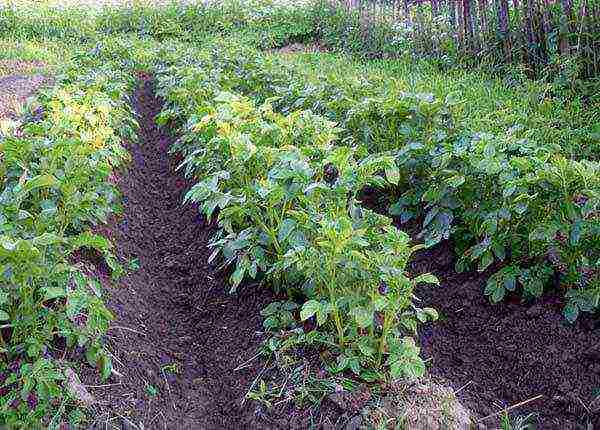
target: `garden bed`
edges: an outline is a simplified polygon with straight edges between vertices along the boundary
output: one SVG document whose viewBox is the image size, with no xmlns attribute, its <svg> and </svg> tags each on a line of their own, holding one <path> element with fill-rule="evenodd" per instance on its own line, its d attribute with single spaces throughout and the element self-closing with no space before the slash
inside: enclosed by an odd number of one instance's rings
<svg viewBox="0 0 600 430">
<path fill-rule="evenodd" d="M 565 93 L 560 83 L 530 82 L 516 73 L 501 80 L 409 59 L 365 61 L 335 51 L 382 59 L 355 30 L 346 35 L 345 13 L 333 33 L 326 30 L 337 16 L 321 9 L 224 2 L 223 7 L 109 8 L 91 13 L 49 8 L 2 10 L 6 36 L 35 40 L 29 52 L 6 53 L 5 58 L 44 58 L 45 62 L 0 60 L 0 172 L 3 182 L 0 216 L 0 321 L 4 321 L 0 365 L 0 426 L 37 427 L 89 426 L 107 428 L 362 428 L 526 428 L 572 429 L 600 427 L 600 360 L 598 312 L 600 308 L 600 212 L 597 112 L 592 89 L 579 98 L 576 87 Z M 52 70 L 57 88 L 40 92 L 39 101 L 18 118 L 22 102 L 49 82 L 44 70 Z M 65 55 L 57 68 L 45 57 L 55 48 Z M 49 50 L 36 45 L 54 41 L 58 44 Z"/>
<path fill-rule="evenodd" d="M 600 425 L 598 390 L 600 386 L 600 351 L 597 347 L 600 339 L 600 327 L 596 318 L 583 316 L 574 324 L 569 324 L 561 313 L 562 305 L 560 296 L 546 296 L 534 303 L 520 305 L 518 297 L 511 298 L 507 304 L 492 305 L 482 293 L 489 273 L 456 273 L 453 269 L 454 257 L 450 246 L 446 243 L 418 255 L 414 263 L 415 270 L 435 273 L 441 279 L 441 286 L 435 289 L 423 288 L 417 292 L 424 305 L 435 307 L 440 313 L 440 320 L 422 330 L 420 338 L 424 357 L 430 359 L 431 373 L 450 381 L 462 402 L 481 417 L 488 416 L 524 402 L 521 406 L 510 409 L 509 415 L 522 417 L 531 414 L 530 422 L 536 422 L 542 429 L 576 429 L 591 423 L 594 429 Z"/>
<path fill-rule="evenodd" d="M 191 205 L 182 205 L 182 199 L 190 184 L 175 169 L 178 161 L 167 153 L 174 139 L 167 127 L 158 127 L 153 120 L 163 104 L 154 96 L 152 80 L 145 76 L 134 96 L 134 106 L 140 126 L 139 141 L 128 146 L 133 159 L 127 173 L 117 180 L 123 195 L 123 217 L 103 228 L 105 236 L 112 238 L 122 260 L 133 260 L 139 268 L 123 279 L 118 288 L 110 288 L 108 307 L 116 316 L 109 333 L 108 348 L 114 356 L 115 374 L 105 383 L 99 383 L 97 373 L 86 366 L 82 367 L 82 378 L 93 397 L 94 423 L 112 428 L 136 428 L 140 425 L 163 428 L 265 428 L 262 415 L 255 412 L 256 404 L 243 399 L 267 363 L 256 355 L 265 336 L 260 311 L 275 298 L 269 290 L 255 285 L 241 286 L 236 295 L 229 294 L 225 275 L 207 261 L 210 251 L 206 245 L 215 228 Z M 292 408 L 281 409 L 282 416 L 268 415 L 269 422 L 309 422 L 308 412 Z"/>
</svg>

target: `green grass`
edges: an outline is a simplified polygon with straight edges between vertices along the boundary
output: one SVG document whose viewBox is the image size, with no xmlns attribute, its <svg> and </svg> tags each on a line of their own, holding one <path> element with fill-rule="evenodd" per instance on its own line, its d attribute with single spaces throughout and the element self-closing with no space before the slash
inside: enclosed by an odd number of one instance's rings
<svg viewBox="0 0 600 430">
<path fill-rule="evenodd" d="M 456 118 L 460 126 L 473 132 L 505 133 L 510 131 L 540 144 L 558 145 L 574 158 L 588 157 L 596 160 L 600 159 L 600 94 L 592 95 L 587 102 L 581 97 L 555 96 L 552 85 L 514 76 L 503 79 L 495 78 L 482 71 L 471 71 L 460 69 L 442 71 L 425 61 L 416 62 L 405 60 L 379 60 L 363 61 L 342 54 L 317 52 L 286 55 L 282 57 L 305 75 L 308 81 L 319 82 L 325 74 L 331 80 L 348 79 L 367 79 L 381 82 L 382 87 L 389 85 L 404 91 L 431 93 L 442 98 L 450 96 L 459 102 L 455 107 Z"/>
<path fill-rule="evenodd" d="M 26 75 L 55 75 L 59 69 L 73 54 L 75 46 L 56 41 L 49 41 L 45 42 L 21 40 L 0 39 L 0 77 L 13 74 Z"/>
<path fill-rule="evenodd" d="M 600 159 L 600 88 L 583 95 L 546 83 L 528 80 L 517 70 L 501 78 L 494 77 L 483 71 L 458 68 L 443 70 L 425 60 L 415 61 L 407 59 L 385 60 L 362 60 L 342 54 L 317 52 L 284 56 L 285 60 L 293 65 L 306 76 L 307 81 L 321 81 L 324 75 L 335 81 L 346 79 L 367 79 L 381 82 L 382 87 L 391 86 L 402 91 L 431 93 L 442 98 L 450 96 L 457 100 L 454 113 L 459 126 L 473 132 L 505 133 L 509 131 L 542 145 L 553 145 L 574 158 Z M 117 36 L 126 34 L 134 40 L 155 38 L 159 40 L 173 39 L 198 45 L 219 36 L 261 48 L 275 47 L 289 39 L 302 38 L 309 34 L 310 13 L 297 16 L 286 9 L 271 9 L 266 2 L 260 7 L 253 9 L 234 1 L 215 8 L 192 8 L 182 16 L 176 7 L 152 8 L 138 1 L 134 8 L 100 8 L 93 11 L 78 7 L 59 9 L 55 7 L 25 5 L 10 13 L 0 12 L 0 24 L 5 23 L 0 37 L 23 42 L 0 42 L 0 59 L 40 60 L 52 64 L 59 63 L 73 46 L 104 41 L 108 35 Z M 271 18 L 252 18 L 252 11 L 269 15 Z"/>
<path fill-rule="evenodd" d="M 58 64 L 66 58 L 73 49 L 73 45 L 57 41 L 42 41 L 18 40 L 6 38 L 0 40 L 0 60 L 41 61 L 50 64 Z"/>
</svg>

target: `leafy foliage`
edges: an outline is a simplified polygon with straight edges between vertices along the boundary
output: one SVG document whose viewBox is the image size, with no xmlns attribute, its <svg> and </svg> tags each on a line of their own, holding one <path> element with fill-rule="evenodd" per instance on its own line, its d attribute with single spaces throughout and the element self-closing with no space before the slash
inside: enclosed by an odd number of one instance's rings
<svg viewBox="0 0 600 430">
<path fill-rule="evenodd" d="M 64 376 L 53 355 L 57 338 L 85 349 L 87 358 L 107 376 L 112 368 L 100 342 L 111 315 L 102 302 L 101 286 L 73 256 L 84 247 L 102 254 L 116 275 L 121 272 L 108 241 L 89 228 L 118 210 L 118 197 L 110 176 L 128 158 L 119 141 L 136 127 L 123 100 L 134 79 L 112 69 L 153 71 L 159 65 L 159 92 L 168 104 L 157 120 L 177 124 L 183 135 L 174 149 L 185 157 L 181 167 L 198 180 L 187 196 L 208 216 L 216 218 L 220 228 L 211 245 L 230 271 L 233 290 L 251 278 L 287 292 L 288 299 L 265 308 L 265 327 L 285 330 L 285 337 L 271 339 L 271 345 L 314 345 L 334 352 L 324 354 L 332 372 L 353 372 L 365 379 L 419 376 L 425 369 L 412 335 L 419 323 L 438 318 L 435 310 L 417 308 L 413 290 L 419 282 L 436 284 L 433 275 L 410 276 L 405 265 L 416 248 L 387 218 L 361 206 L 358 193 L 367 185 L 386 190 L 396 199 L 389 212 L 403 223 L 411 221 L 421 225 L 420 239 L 429 247 L 451 238 L 459 255 L 458 270 L 476 269 L 491 274 L 485 292 L 494 303 L 517 292 L 530 301 L 552 285 L 566 289 L 564 315 L 571 320 L 600 306 L 600 190 L 595 127 L 585 127 L 560 135 L 555 121 L 545 127 L 561 138 L 561 146 L 550 139 L 526 140 L 516 127 L 491 134 L 460 130 L 456 125 L 456 100 L 409 92 L 404 87 L 363 78 L 320 76 L 310 82 L 298 71 L 239 43 L 263 49 L 320 37 L 332 47 L 370 57 L 397 56 L 418 48 L 401 28 L 385 23 L 366 30 L 361 17 L 336 9 L 293 8 L 262 2 L 227 2 L 220 8 L 205 5 L 105 10 L 95 15 L 44 9 L 42 27 L 39 13 L 11 8 L 0 10 L 0 28 L 12 37 L 90 42 L 76 58 L 80 67 L 66 72 L 55 89 L 40 97 L 44 115 L 31 111 L 23 124 L 0 123 L 0 355 L 0 413 L 9 425 L 26 426 L 47 418 L 49 413 L 70 402 L 61 386 Z M 579 64 L 557 57 L 548 64 L 560 69 L 554 84 L 541 86 L 530 102 L 551 113 L 549 94 L 578 84 Z M 199 50 L 186 43 L 236 34 L 236 38 Z M 441 65 L 455 61 L 457 48 L 451 42 L 442 47 Z M 443 33 L 437 41 L 424 32 L 418 42 L 445 43 Z M 512 85 L 524 74 L 515 70 L 504 79 Z M 445 23 L 416 22 L 426 27 Z M 578 102 L 575 113 L 587 109 Z"/>
<path fill-rule="evenodd" d="M 435 311 L 418 309 L 413 304 L 413 291 L 417 282 L 433 282 L 435 278 L 426 276 L 411 280 L 405 271 L 409 256 L 416 248 L 410 245 L 409 237 L 393 227 L 390 219 L 361 207 L 356 196 L 366 185 L 379 186 L 398 182 L 399 173 L 393 158 L 384 154 L 358 158 L 356 148 L 337 144 L 339 129 L 331 122 L 309 111 L 296 111 L 287 115 L 275 112 L 269 101 L 257 107 L 250 99 L 229 92 L 219 91 L 220 86 L 236 86 L 235 79 L 215 72 L 211 86 L 194 79 L 179 79 L 180 70 L 174 67 L 160 75 L 159 86 L 169 104 L 158 119 L 163 122 L 180 117 L 179 112 L 190 112 L 177 148 L 186 155 L 181 167 L 198 180 L 185 198 L 199 204 L 200 210 L 209 218 L 216 215 L 220 228 L 211 245 L 215 250 L 212 259 L 222 254 L 224 265 L 233 267 L 230 282 L 234 290 L 247 278 L 260 278 L 262 282 L 287 291 L 289 298 L 304 300 L 299 315 L 301 321 L 313 321 L 315 331 L 306 341 L 335 347 L 338 363 L 331 369 L 337 372 L 350 370 L 367 379 L 382 378 L 384 367 L 388 367 L 394 377 L 421 375 L 424 369 L 415 344 L 408 336 L 415 331 L 417 321 L 435 317 Z M 274 305 L 266 311 L 268 325 L 290 327 L 290 309 Z"/>
<path fill-rule="evenodd" d="M 128 108 L 119 96 L 126 88 L 120 75 L 90 74 L 75 78 L 77 72 L 72 69 L 55 89 L 47 90 L 39 99 L 40 106 L 29 113 L 32 118 L 19 123 L 4 122 L 0 140 L 0 177 L 2 181 L 0 197 L 0 319 L 2 323 L 0 338 L 0 353 L 4 362 L 14 363 L 5 372 L 1 384 L 0 408 L 4 423 L 20 427 L 35 423 L 48 412 L 48 405 L 68 401 L 59 386 L 64 377 L 53 357 L 57 339 L 65 339 L 67 347 L 83 347 L 92 365 L 98 365 L 106 378 L 111 371 L 110 357 L 102 349 L 101 337 L 106 332 L 111 315 L 103 303 L 101 285 L 74 256 L 82 247 L 102 254 L 116 276 L 121 270 L 113 255 L 110 242 L 90 229 L 93 224 L 103 221 L 118 209 L 118 193 L 110 178 L 113 171 L 123 164 L 128 155 L 120 144 L 122 136 L 132 136 L 134 125 Z M 42 117 L 36 118 L 41 109 Z"/>
<path fill-rule="evenodd" d="M 580 311 L 590 311 L 597 308 L 599 271 L 598 182 L 598 162 L 583 158 L 573 159 L 557 145 L 535 143 L 520 136 L 515 128 L 501 134 L 463 132 L 455 127 L 453 119 L 454 100 L 450 97 L 443 101 L 426 94 L 386 93 L 371 83 L 343 80 L 327 80 L 317 85 L 306 85 L 300 77 L 285 68 L 274 72 L 262 60 L 241 55 L 238 50 L 220 55 L 210 52 L 199 66 L 211 71 L 213 96 L 222 87 L 264 100 L 277 94 L 271 103 L 276 111 L 291 115 L 298 109 L 308 109 L 339 124 L 340 144 L 352 149 L 356 158 L 385 157 L 394 159 L 396 178 L 384 186 L 400 195 L 389 211 L 402 222 L 416 221 L 421 224 L 420 236 L 428 247 L 452 238 L 459 258 L 457 269 L 494 270 L 485 291 L 493 301 L 500 301 L 508 293 L 522 291 L 525 299 L 537 298 L 554 282 L 568 288 L 565 316 L 573 320 Z M 200 73 L 188 65 L 171 70 L 170 84 L 183 82 L 171 96 L 195 95 L 194 83 Z M 163 114 L 174 119 L 193 114 L 193 107 L 173 104 Z M 201 91 L 212 87 L 208 82 Z"/>
</svg>

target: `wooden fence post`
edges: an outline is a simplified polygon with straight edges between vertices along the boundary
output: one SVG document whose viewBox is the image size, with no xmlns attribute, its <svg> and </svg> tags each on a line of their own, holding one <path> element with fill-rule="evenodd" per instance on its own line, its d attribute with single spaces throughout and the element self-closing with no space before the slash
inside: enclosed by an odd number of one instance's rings
<svg viewBox="0 0 600 430">
<path fill-rule="evenodd" d="M 561 0 L 562 11 L 560 19 L 560 40 L 559 45 L 561 54 L 566 55 L 570 54 L 570 44 L 569 37 L 571 32 L 572 12 L 572 4 L 571 0 Z"/>
<path fill-rule="evenodd" d="M 508 0 L 499 0 L 498 7 L 498 13 L 499 29 L 502 40 L 502 44 L 504 52 L 505 60 L 509 65 L 512 61 L 512 57 L 510 40 L 509 27 L 509 9 Z"/>
</svg>

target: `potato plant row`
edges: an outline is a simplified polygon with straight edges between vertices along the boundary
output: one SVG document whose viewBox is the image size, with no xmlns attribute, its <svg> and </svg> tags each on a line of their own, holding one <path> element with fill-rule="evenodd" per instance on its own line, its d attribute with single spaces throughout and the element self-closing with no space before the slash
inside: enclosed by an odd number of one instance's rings
<svg viewBox="0 0 600 430">
<path fill-rule="evenodd" d="M 335 123 L 339 130 L 338 144 L 352 148 L 358 159 L 365 157 L 392 157 L 398 170 L 398 180 L 385 185 L 388 196 L 395 196 L 389 211 L 402 222 L 417 222 L 421 227 L 420 237 L 428 247 L 448 239 L 452 240 L 458 257 L 456 269 L 486 271 L 490 276 L 485 292 L 493 302 L 498 302 L 510 294 L 517 294 L 527 301 L 539 297 L 548 289 L 559 288 L 565 292 L 564 315 L 573 322 L 581 311 L 597 311 L 600 301 L 600 165 L 597 160 L 571 157 L 568 151 L 556 145 L 539 145 L 517 137 L 513 129 L 503 134 L 467 133 L 456 128 L 452 119 L 453 99 L 440 100 L 426 94 L 409 94 L 390 90 L 379 83 L 324 76 L 322 81 L 307 83 L 302 76 L 247 49 L 220 47 L 200 57 L 200 66 L 208 69 L 181 68 L 172 80 L 180 80 L 179 95 L 192 97 L 213 85 L 223 85 L 261 101 L 271 98 L 274 111 L 285 114 L 309 110 Z M 175 114 L 190 114 L 194 107 L 173 107 Z"/>
<path fill-rule="evenodd" d="M 90 266 L 81 255 L 84 250 L 102 255 L 116 277 L 122 270 L 112 253 L 112 246 L 106 238 L 93 232 L 93 225 L 107 220 L 118 208 L 118 192 L 110 178 L 129 156 L 121 144 L 123 137 L 134 137 L 135 121 L 121 94 L 127 93 L 132 81 L 119 73 L 104 69 L 81 74 L 81 70 L 72 69 L 67 71 L 53 88 L 44 90 L 35 104 L 29 107 L 19 121 L 4 120 L 0 124 L 0 412 L 6 425 L 20 429 L 43 420 L 45 426 L 58 423 L 45 422 L 55 415 L 50 411 L 63 410 L 71 403 L 64 386 L 65 370 L 57 358 L 64 355 L 64 348 L 81 347 L 91 365 L 98 366 L 105 378 L 111 373 L 111 361 L 101 345 L 101 336 L 106 332 L 111 315 L 102 300 L 102 286 Z"/>
<path fill-rule="evenodd" d="M 452 118 L 452 99 L 437 100 L 427 95 L 411 94 L 392 94 L 369 96 L 351 96 L 369 91 L 361 84 L 362 91 L 340 91 L 335 84 L 325 83 L 309 92 L 300 84 L 290 84 L 280 100 L 279 109 L 284 111 L 291 106 L 312 109 L 338 121 L 346 129 L 345 143 L 362 147 L 367 154 L 379 153 L 393 156 L 401 174 L 398 185 L 389 191 L 400 194 L 389 210 L 403 222 L 416 221 L 422 226 L 420 236 L 428 247 L 448 239 L 453 241 L 458 259 L 455 270 L 491 271 L 485 292 L 494 303 L 502 300 L 507 294 L 518 293 L 527 301 L 539 297 L 549 288 L 557 287 L 565 290 L 564 315 L 573 322 L 581 311 L 597 311 L 600 301 L 600 164 L 596 159 L 571 158 L 567 151 L 554 145 L 540 145 L 517 137 L 512 129 L 500 135 L 486 133 L 466 133 L 454 128 Z"/>
<path fill-rule="evenodd" d="M 210 245 L 214 250 L 212 257 L 231 269 L 230 283 L 233 291 L 250 278 L 286 293 L 290 301 L 271 305 L 265 312 L 270 328 L 290 329 L 295 318 L 305 322 L 305 329 L 291 330 L 297 343 L 318 345 L 332 350 L 336 358 L 330 365 L 334 372 L 352 371 L 368 381 L 396 377 L 418 377 L 425 371 L 412 335 L 418 322 L 437 318 L 434 309 L 416 307 L 414 288 L 419 283 L 438 283 L 431 274 L 412 276 L 405 270 L 411 254 L 420 247 L 412 244 L 408 235 L 394 227 L 391 219 L 361 206 L 357 196 L 366 185 L 382 187 L 399 182 L 399 170 L 389 154 L 359 157 L 356 148 L 339 144 L 340 129 L 332 122 L 308 110 L 301 110 L 286 114 L 276 113 L 270 101 L 258 105 L 251 99 L 234 92 L 227 73 L 216 68 L 210 69 L 207 64 L 184 67 L 173 66 L 162 71 L 158 78 L 159 93 L 166 101 L 166 107 L 157 120 L 163 125 L 173 120 L 180 125 L 180 138 L 175 149 L 185 157 L 182 166 L 196 182 L 185 199 L 195 203 L 208 218 L 216 217 L 219 228 Z"/>
</svg>

